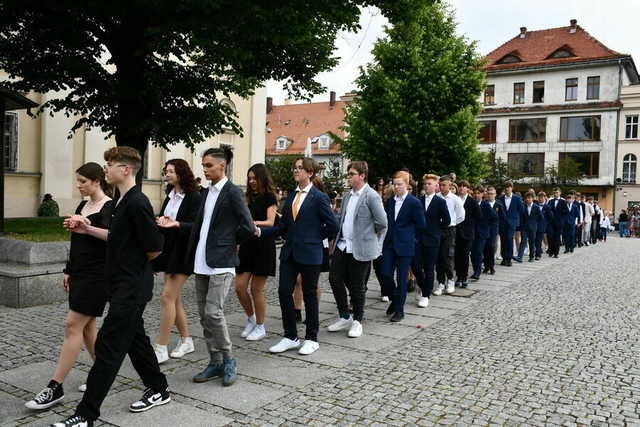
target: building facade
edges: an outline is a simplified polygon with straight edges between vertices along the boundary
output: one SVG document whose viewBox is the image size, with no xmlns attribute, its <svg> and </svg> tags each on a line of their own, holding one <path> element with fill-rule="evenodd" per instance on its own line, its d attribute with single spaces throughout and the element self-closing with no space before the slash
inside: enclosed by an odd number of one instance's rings
<svg viewBox="0 0 640 427">
<path fill-rule="evenodd" d="M 81 199 L 75 180 L 75 170 L 86 162 L 104 163 L 103 156 L 104 151 L 115 144 L 114 138 L 106 139 L 101 130 L 81 128 L 68 138 L 71 129 L 78 117 L 67 117 L 63 114 L 42 114 L 34 118 L 23 111 L 5 113 L 5 127 L 6 149 L 4 154 L 5 168 L 5 217 L 34 217 L 44 194 L 50 193 L 59 204 L 61 215 L 72 214 Z M 234 159 L 231 170 L 231 179 L 236 184 L 245 185 L 247 169 L 254 163 L 264 162 L 266 89 L 259 89 L 253 97 L 246 99 L 235 97 L 220 100 L 237 111 L 239 122 L 244 132 L 242 137 L 228 130 L 200 144 L 192 151 L 180 144 L 171 147 L 169 151 L 150 145 L 145 158 L 143 190 L 150 200 L 155 210 L 158 211 L 164 198 L 165 187 L 161 175 L 165 161 L 174 158 L 183 158 L 192 166 L 195 175 L 201 177 L 206 187 L 200 163 L 202 151 L 225 143 L 234 149 Z M 31 93 L 26 96 L 38 104 L 44 103 L 50 94 Z"/>
<path fill-rule="evenodd" d="M 272 104 L 271 98 L 267 98 L 267 130 L 265 148 L 267 157 L 276 157 L 284 155 L 311 155 L 320 165 L 323 171 L 335 164 L 344 173 L 346 166 L 346 160 L 341 152 L 339 143 L 334 140 L 334 135 L 344 139 L 345 133 L 340 129 L 344 124 L 344 109 L 348 102 L 353 99 L 353 94 L 347 94 L 337 101 L 335 92 L 331 92 L 329 102 L 321 102 L 301 104 L 288 104 L 276 106 Z"/>
<path fill-rule="evenodd" d="M 528 31 L 523 27 L 518 35 L 493 51 L 486 56 L 487 87 L 481 101 L 485 105 L 481 114 L 480 149 L 487 152 L 493 149 L 496 155 L 508 163 L 512 172 L 518 176 L 518 189 L 523 190 L 533 185 L 550 182 L 549 171 L 563 164 L 562 159 L 570 158 L 577 164 L 583 175 L 575 189 L 595 197 L 608 209 L 613 209 L 615 188 L 617 135 L 622 105 L 620 94 L 623 86 L 638 82 L 638 73 L 631 57 L 611 50 L 587 33 L 574 19 L 569 26 L 537 31 Z"/>
<path fill-rule="evenodd" d="M 618 138 L 616 190 L 615 214 L 617 218 L 622 209 L 627 209 L 631 207 L 640 207 L 640 180 L 637 175 L 638 167 L 638 159 L 640 159 L 640 84 L 623 87 L 621 93 L 622 111 L 621 109 Z"/>
</svg>

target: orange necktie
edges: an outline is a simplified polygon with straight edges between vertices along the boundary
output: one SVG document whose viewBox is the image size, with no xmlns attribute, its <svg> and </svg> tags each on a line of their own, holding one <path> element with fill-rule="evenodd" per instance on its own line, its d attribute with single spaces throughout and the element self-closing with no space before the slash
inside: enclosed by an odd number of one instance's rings
<svg viewBox="0 0 640 427">
<path fill-rule="evenodd" d="M 306 192 L 304 191 L 298 191 L 294 200 L 292 208 L 292 214 L 294 221 L 296 220 L 298 212 L 298 207 L 300 203 L 301 195 Z"/>
</svg>

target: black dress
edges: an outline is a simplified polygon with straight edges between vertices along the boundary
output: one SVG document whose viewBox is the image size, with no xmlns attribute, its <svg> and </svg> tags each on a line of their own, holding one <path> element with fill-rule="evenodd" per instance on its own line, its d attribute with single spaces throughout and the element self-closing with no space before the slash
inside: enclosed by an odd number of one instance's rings
<svg viewBox="0 0 640 427">
<path fill-rule="evenodd" d="M 70 276 L 69 297 L 69 308 L 74 311 L 86 315 L 96 317 L 102 316 L 107 300 L 107 288 L 105 280 L 105 268 L 106 242 L 91 236 L 75 233 L 71 233 L 70 256 L 64 272 Z M 87 216 L 93 226 L 106 229 L 108 228 L 113 206 L 113 201 L 107 201 L 103 206 L 100 211 Z M 76 214 L 80 214 L 87 201 L 82 201 L 76 210 Z"/>
<path fill-rule="evenodd" d="M 175 219 L 180 223 L 180 227 L 176 228 L 159 228 L 165 239 L 162 253 L 152 261 L 153 270 L 156 272 L 162 272 L 170 274 L 180 274 L 191 275 L 193 272 L 187 261 L 188 244 L 194 220 L 198 213 L 202 198 L 199 191 L 186 193 L 180 205 L 177 215 Z M 160 211 L 160 215 L 162 216 L 169 201 L 169 197 L 167 195 Z"/>
<path fill-rule="evenodd" d="M 240 264 L 236 269 L 238 274 L 247 272 L 257 276 L 275 276 L 276 270 L 276 251 L 275 238 L 271 237 L 266 238 L 254 236 L 240 245 L 239 254 Z M 277 206 L 277 201 L 275 195 L 268 193 L 255 196 L 249 206 L 253 221 L 265 221 L 267 218 L 267 209 L 272 206 Z"/>
</svg>

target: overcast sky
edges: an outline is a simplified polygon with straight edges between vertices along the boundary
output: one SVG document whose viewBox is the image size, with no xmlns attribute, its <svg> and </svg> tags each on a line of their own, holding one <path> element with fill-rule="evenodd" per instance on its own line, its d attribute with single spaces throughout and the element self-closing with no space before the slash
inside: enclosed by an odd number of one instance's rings
<svg viewBox="0 0 640 427">
<path fill-rule="evenodd" d="M 459 23 L 458 32 L 471 40 L 477 40 L 480 54 L 486 54 L 519 33 L 519 28 L 524 26 L 531 30 L 568 26 L 570 19 L 575 18 L 584 29 L 608 47 L 619 52 L 633 55 L 637 67 L 640 67 L 640 0 L 538 0 L 534 1 L 516 0 L 448 0 L 455 10 L 456 19 Z M 313 101 L 328 101 L 328 91 L 335 90 L 339 96 L 355 88 L 354 81 L 359 73 L 359 67 L 371 61 L 371 50 L 376 40 L 383 35 L 383 30 L 386 20 L 375 8 L 364 9 L 360 22 L 362 29 L 357 33 L 348 33 L 340 34 L 336 41 L 336 55 L 341 58 L 340 64 L 331 72 L 320 74 L 317 78 L 327 89 L 327 94 L 316 96 Z M 277 82 L 268 82 L 267 87 L 268 96 L 274 97 L 274 104 L 279 105 L 285 102 L 286 94 Z"/>
</svg>

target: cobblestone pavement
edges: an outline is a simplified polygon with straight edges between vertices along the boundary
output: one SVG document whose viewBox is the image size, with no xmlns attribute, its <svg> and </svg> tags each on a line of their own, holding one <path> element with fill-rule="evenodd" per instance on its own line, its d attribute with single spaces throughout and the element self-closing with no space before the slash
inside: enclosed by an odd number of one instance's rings
<svg viewBox="0 0 640 427">
<path fill-rule="evenodd" d="M 193 285 L 187 286 L 184 296 L 198 350 L 181 360 L 172 360 L 163 365 L 173 391 L 173 403 L 142 414 L 127 414 L 127 405 L 141 394 L 142 386 L 129 362 L 125 363 L 103 408 L 103 415 L 97 425 L 143 426 L 292 425 L 396 425 L 473 424 L 518 425 L 640 425 L 640 369 L 636 366 L 639 337 L 638 240 L 611 238 L 608 243 L 576 250 L 575 254 L 504 268 L 472 285 L 475 294 L 458 292 L 456 296 L 433 297 L 428 309 L 416 308 L 412 297 L 408 299 L 407 316 L 401 325 L 387 323 L 375 279 L 370 280 L 363 337 L 349 340 L 345 334 L 325 332 L 336 313 L 325 274 L 322 283 L 320 351 L 307 357 L 291 352 L 275 356 L 266 352 L 281 331 L 275 281 L 269 283 L 268 299 L 271 305 L 266 325 L 270 335 L 263 341 L 251 344 L 238 337 L 245 320 L 234 295 L 229 296 L 227 310 L 240 376 L 236 385 L 224 389 L 219 383 L 193 384 L 189 379 L 208 362 L 194 308 Z M 71 413 L 81 396 L 75 389 L 82 383 L 91 363 L 85 351 L 65 384 L 66 402 L 36 415 L 23 407 L 24 400 L 45 385 L 53 371 L 60 346 L 65 303 L 26 309 L 0 308 L 0 426 L 45 425 Z M 157 329 L 159 308 L 157 298 L 148 307 L 145 317 L 151 336 Z"/>
</svg>

